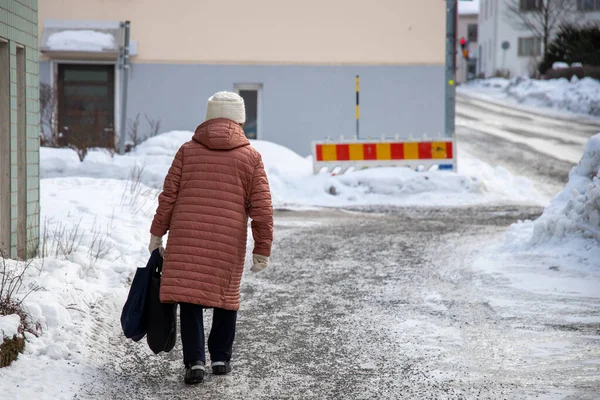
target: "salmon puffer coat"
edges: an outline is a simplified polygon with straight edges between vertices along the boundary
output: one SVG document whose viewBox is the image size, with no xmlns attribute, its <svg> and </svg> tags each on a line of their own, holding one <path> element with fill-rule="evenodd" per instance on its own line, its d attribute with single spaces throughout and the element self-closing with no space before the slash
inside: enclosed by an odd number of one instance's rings
<svg viewBox="0 0 600 400">
<path fill-rule="evenodd" d="M 170 232 L 164 255 L 163 272 L 160 291 L 160 300 L 165 303 L 182 302 L 237 311 L 239 306 L 241 280 L 245 259 L 249 216 L 252 220 L 251 226 L 255 244 L 253 253 L 270 257 L 273 234 L 273 212 L 269 185 L 260 154 L 251 146 L 239 124 L 229 119 L 211 119 L 198 127 L 191 141 L 184 144 L 177 153 L 165 181 L 151 229 L 153 235 L 162 236 Z"/>
</svg>

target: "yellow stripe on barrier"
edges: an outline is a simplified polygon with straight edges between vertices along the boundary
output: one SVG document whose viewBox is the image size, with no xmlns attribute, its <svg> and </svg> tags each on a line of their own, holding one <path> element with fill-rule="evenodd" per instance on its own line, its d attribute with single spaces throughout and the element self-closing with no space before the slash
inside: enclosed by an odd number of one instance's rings
<svg viewBox="0 0 600 400">
<path fill-rule="evenodd" d="M 359 161 L 364 160 L 363 148 L 363 144 L 350 144 L 349 147 L 349 157 L 351 161 Z"/>
<path fill-rule="evenodd" d="M 391 147 L 390 143 L 377 143 L 376 145 L 377 159 L 380 160 L 391 160 Z"/>
<path fill-rule="evenodd" d="M 404 159 L 419 159 L 419 154 L 418 143 L 404 143 Z"/>
<path fill-rule="evenodd" d="M 336 146 L 335 144 L 323 144 L 322 147 L 322 153 L 323 161 L 336 161 L 337 159 Z"/>
<path fill-rule="evenodd" d="M 446 159 L 447 157 L 446 146 L 446 142 L 432 142 L 432 151 L 431 151 L 433 160 L 434 159 Z"/>
</svg>

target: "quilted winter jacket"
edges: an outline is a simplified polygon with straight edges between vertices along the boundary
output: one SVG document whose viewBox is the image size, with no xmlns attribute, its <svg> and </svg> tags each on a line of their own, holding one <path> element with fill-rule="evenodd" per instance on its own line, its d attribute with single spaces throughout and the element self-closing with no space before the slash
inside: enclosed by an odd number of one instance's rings
<svg viewBox="0 0 600 400">
<path fill-rule="evenodd" d="M 252 147 L 238 124 L 228 119 L 211 119 L 197 128 L 192 140 L 184 144 L 176 154 L 165 181 L 151 229 L 153 235 L 162 236 L 169 230 L 169 236 L 165 251 L 160 296 L 161 302 L 184 302 L 232 310 L 239 309 L 239 292 L 246 252 L 248 216 L 252 219 L 251 226 L 255 244 L 253 253 L 270 257 L 273 234 L 273 212 L 269 185 L 260 154 Z"/>
</svg>

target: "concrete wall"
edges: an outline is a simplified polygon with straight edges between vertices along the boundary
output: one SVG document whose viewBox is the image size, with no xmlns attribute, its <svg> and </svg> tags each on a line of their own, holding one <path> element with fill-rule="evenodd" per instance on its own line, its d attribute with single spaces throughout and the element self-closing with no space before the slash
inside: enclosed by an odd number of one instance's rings
<svg viewBox="0 0 600 400">
<path fill-rule="evenodd" d="M 138 55 L 135 62 L 156 63 L 280 64 L 444 64 L 446 2 L 439 0 L 408 1 L 404 0 L 314 0 L 292 1 L 270 0 L 172 0 L 168 2 L 161 0 L 42 0 L 40 4 L 40 21 L 50 20 L 132 20 L 132 39 L 138 42 Z"/>
<path fill-rule="evenodd" d="M 204 120 L 207 99 L 216 91 L 234 89 L 234 85 L 240 83 L 262 84 L 261 109 L 262 139 L 282 144 L 303 155 L 309 155 L 311 141 L 343 136 L 350 139 L 355 133 L 355 75 L 359 74 L 361 79 L 361 137 L 374 137 L 400 135 L 444 134 L 444 66 L 324 66 L 198 65 L 133 64 L 129 83 L 128 119 L 134 118 L 137 113 L 146 114 L 153 119 L 161 118 L 163 131 L 176 130 L 193 130 Z M 41 82 L 49 82 L 50 76 L 48 62 L 41 62 Z"/>
<path fill-rule="evenodd" d="M 37 25 L 37 0 L 0 0 L 0 40 L 4 41 L 8 49 L 9 59 L 9 71 L 8 76 L 10 81 L 9 100 L 8 104 L 0 103 L 3 107 L 8 105 L 9 109 L 10 152 L 5 148 L 0 149 L 3 157 L 10 156 L 10 174 L 0 174 L 3 181 L 0 185 L 1 209 L 6 209 L 6 202 L 9 202 L 10 215 L 8 219 L 10 228 L 10 239 L 4 246 L 9 249 L 11 257 L 27 258 L 37 249 L 39 238 L 39 97 Z M 4 212 L 0 215 L 2 227 L 6 226 L 6 216 Z M 10 196 L 6 196 L 6 188 L 10 188 Z M 11 183 L 6 186 L 7 175 Z"/>
</svg>

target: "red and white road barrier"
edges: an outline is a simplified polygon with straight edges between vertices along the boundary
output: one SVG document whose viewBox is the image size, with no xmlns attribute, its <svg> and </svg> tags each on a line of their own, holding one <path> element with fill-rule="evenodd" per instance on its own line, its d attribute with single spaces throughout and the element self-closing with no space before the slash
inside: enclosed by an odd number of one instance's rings
<svg viewBox="0 0 600 400">
<path fill-rule="evenodd" d="M 420 170 L 428 170 L 435 166 L 441 170 L 450 170 L 457 171 L 455 138 L 439 138 L 434 140 L 398 140 L 388 141 L 384 140 L 332 141 L 313 142 L 313 164 L 314 172 L 317 173 L 324 169 L 332 171 L 336 168 L 341 174 L 351 168 L 356 170 L 365 168 L 399 166 L 408 167 Z"/>
</svg>

